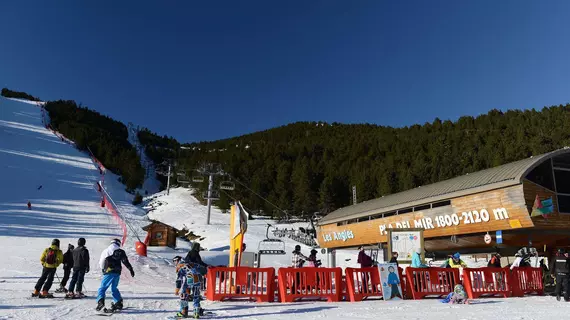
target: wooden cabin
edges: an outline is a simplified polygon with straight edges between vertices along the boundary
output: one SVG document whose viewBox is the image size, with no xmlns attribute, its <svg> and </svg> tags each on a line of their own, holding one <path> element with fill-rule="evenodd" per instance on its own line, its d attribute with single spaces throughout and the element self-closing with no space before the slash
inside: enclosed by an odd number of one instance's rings
<svg viewBox="0 0 570 320">
<path fill-rule="evenodd" d="M 354 248 L 363 245 L 385 246 L 387 239 L 387 228 L 424 228 L 425 251 L 444 253 L 454 252 L 471 253 L 493 252 L 499 250 L 503 253 L 513 253 L 522 246 L 533 246 L 540 252 L 551 252 L 557 247 L 570 247 L 570 149 L 566 148 L 545 154 L 458 177 L 350 206 L 332 212 L 319 221 L 317 237 L 320 247 L 329 249 Z M 483 239 L 487 233 L 493 238 L 488 245 Z"/>
<path fill-rule="evenodd" d="M 176 241 L 178 230 L 170 226 L 163 223 L 157 221 L 153 221 L 152 223 L 142 228 L 143 230 L 148 232 L 148 236 L 149 240 L 147 246 L 167 246 L 172 248 L 176 248 Z"/>
</svg>

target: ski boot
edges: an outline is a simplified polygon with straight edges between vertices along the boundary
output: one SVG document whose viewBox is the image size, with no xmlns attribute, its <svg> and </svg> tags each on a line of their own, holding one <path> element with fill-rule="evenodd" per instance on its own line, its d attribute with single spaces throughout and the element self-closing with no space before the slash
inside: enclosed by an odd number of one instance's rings
<svg viewBox="0 0 570 320">
<path fill-rule="evenodd" d="M 65 299 L 73 299 L 74 297 L 74 293 L 70 291 L 71 292 L 67 292 L 65 296 Z"/>
<path fill-rule="evenodd" d="M 82 292 L 78 292 L 74 294 L 73 297 L 73 298 L 77 299 L 81 299 L 85 297 L 85 296 Z"/>
<path fill-rule="evenodd" d="M 183 311 L 179 311 L 176 315 L 177 318 L 188 318 L 188 308 L 186 307 L 181 310 Z"/>
<path fill-rule="evenodd" d="M 112 312 L 117 312 L 123 309 L 123 303 L 121 299 L 120 301 L 114 302 L 111 305 L 110 309 L 107 311 Z"/>
<path fill-rule="evenodd" d="M 39 297 L 40 293 L 38 290 L 34 290 L 33 294 L 32 292 L 32 297 Z"/>
<path fill-rule="evenodd" d="M 196 308 L 194 308 L 194 315 L 193 315 L 195 319 L 199 319 L 202 315 L 203 317 L 204 312 L 202 308 L 200 307 Z"/>
<path fill-rule="evenodd" d="M 52 294 L 47 291 L 42 291 L 40 295 L 39 294 L 39 298 L 54 298 L 53 294 Z"/>
<path fill-rule="evenodd" d="M 67 293 L 68 291 L 65 287 L 61 286 L 59 287 L 54 291 L 57 293 Z"/>
<path fill-rule="evenodd" d="M 105 299 L 103 298 L 101 299 L 97 302 L 96 312 L 97 311 L 98 311 L 102 310 L 105 306 Z"/>
<path fill-rule="evenodd" d="M 559 294 L 556 295 L 556 300 L 559 301 L 561 300 L 561 295 Z"/>
</svg>

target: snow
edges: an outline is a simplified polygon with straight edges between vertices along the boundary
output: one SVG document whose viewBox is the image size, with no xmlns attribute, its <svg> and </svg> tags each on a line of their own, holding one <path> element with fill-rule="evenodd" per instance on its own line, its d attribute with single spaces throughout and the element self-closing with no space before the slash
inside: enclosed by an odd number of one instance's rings
<svg viewBox="0 0 570 320">
<path fill-rule="evenodd" d="M 128 140 L 137 150 L 141 160 L 142 167 L 146 170 L 146 174 L 145 179 L 142 186 L 139 191 L 143 196 L 147 192 L 150 194 L 156 193 L 160 190 L 161 184 L 156 177 L 156 172 L 155 167 L 152 161 L 146 156 L 144 147 L 139 141 L 138 137 L 137 130 L 133 125 L 129 124 L 128 131 Z"/>
<path fill-rule="evenodd" d="M 34 103 L 16 101 L 12 99 L 0 99 L 0 175 L 4 183 L 0 197 L 0 255 L 3 259 L 0 265 L 0 319 L 85 319 L 98 318 L 94 310 L 96 290 L 100 281 L 101 273 L 96 265 L 99 255 L 108 245 L 110 239 L 121 236 L 121 230 L 108 212 L 100 207 L 100 197 L 94 184 L 102 178 L 88 156 L 44 128 L 39 107 Z M 135 270 L 135 279 L 123 272 L 119 286 L 128 309 L 113 317 L 124 319 L 161 319 L 173 314 L 178 308 L 178 300 L 174 293 L 174 269 L 169 260 L 173 255 L 185 253 L 187 249 L 183 245 L 177 250 L 166 248 L 149 248 L 148 257 L 137 257 L 134 252 L 134 243 L 147 235 L 139 228 L 149 223 L 149 218 L 159 220 L 179 228 L 186 226 L 195 233 L 204 237 L 200 244 L 208 250 L 202 253 L 205 261 L 214 264 L 227 264 L 229 214 L 212 207 L 211 225 L 205 225 L 206 208 L 191 195 L 191 191 L 183 188 L 172 189 L 169 196 L 162 192 L 145 199 L 146 206 L 156 208 L 147 215 L 143 208 L 131 204 L 133 196 L 125 191 L 117 176 L 107 171 L 104 185 L 129 225 L 129 232 L 125 249 Z M 337 303 L 311 302 L 258 304 L 250 302 L 203 302 L 204 307 L 214 312 L 219 319 L 352 319 L 412 319 L 435 320 L 444 319 L 538 319 L 564 317 L 570 310 L 570 304 L 559 303 L 551 297 L 527 297 L 504 299 L 479 299 L 475 305 L 462 306 L 442 304 L 435 300 L 385 302 L 373 300 L 356 303 L 341 302 Z M 41 272 L 39 255 L 57 236 L 64 248 L 70 243 L 75 244 L 78 237 L 85 237 L 91 254 L 91 272 L 86 275 L 85 291 L 89 298 L 81 300 L 38 300 L 29 297 Z M 265 238 L 266 224 L 276 222 L 259 218 L 250 221 L 245 241 L 249 249 L 256 250 L 258 242 Z M 284 238 L 287 255 L 269 257 L 263 264 L 276 267 L 289 265 L 290 254 L 296 242 Z M 339 266 L 355 265 L 355 251 L 341 251 L 337 254 Z M 305 223 L 292 225 L 276 225 L 280 228 L 306 227 Z M 26 208 L 27 201 L 32 202 L 32 211 Z M 306 254 L 310 248 L 302 245 L 303 250 Z M 60 267 L 57 274 L 61 277 L 63 273 Z M 57 277 L 52 290 L 58 286 Z"/>
</svg>

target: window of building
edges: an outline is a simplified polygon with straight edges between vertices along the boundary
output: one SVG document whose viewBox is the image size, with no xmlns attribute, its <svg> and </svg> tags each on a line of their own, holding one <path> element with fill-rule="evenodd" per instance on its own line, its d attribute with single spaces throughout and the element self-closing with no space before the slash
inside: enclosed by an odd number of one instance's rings
<svg viewBox="0 0 570 320">
<path fill-rule="evenodd" d="M 413 211 L 413 208 L 406 208 L 404 209 L 398 210 L 397 214 L 402 214 L 409 213 Z"/>
<path fill-rule="evenodd" d="M 559 195 L 557 196 L 558 206 L 559 212 L 562 213 L 570 214 L 570 196 L 568 195 Z"/>
<path fill-rule="evenodd" d="M 555 168 L 559 168 L 570 169 L 570 154 L 562 154 L 564 155 L 560 155 L 553 158 L 552 159 L 553 164 Z"/>
<path fill-rule="evenodd" d="M 570 194 L 570 171 L 562 170 L 556 170 L 554 171 L 556 183 L 556 189 L 557 193 L 561 193 Z"/>
<path fill-rule="evenodd" d="M 552 167 L 550 161 L 544 161 L 544 162 L 532 170 L 526 177 L 529 180 L 533 182 L 550 190 L 555 190 L 554 185 L 554 180 L 552 174 Z"/>
<path fill-rule="evenodd" d="M 418 206 L 413 208 L 413 211 L 419 211 L 431 209 L 431 205 L 429 204 L 425 205 Z"/>
<path fill-rule="evenodd" d="M 443 206 L 447 206 L 451 205 L 451 204 L 450 200 L 446 200 L 446 201 L 437 202 L 432 204 L 432 208 L 443 207 Z"/>
<path fill-rule="evenodd" d="M 161 232 L 155 232 L 155 239 L 163 239 L 163 233 Z"/>
</svg>

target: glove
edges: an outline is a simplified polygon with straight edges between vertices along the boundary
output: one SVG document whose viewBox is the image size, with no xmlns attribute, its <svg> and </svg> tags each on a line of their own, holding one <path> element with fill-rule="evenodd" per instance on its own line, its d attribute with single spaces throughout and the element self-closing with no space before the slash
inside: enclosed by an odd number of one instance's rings
<svg viewBox="0 0 570 320">
<path fill-rule="evenodd" d="M 135 277 L 135 273 L 134 270 L 133 271 L 131 268 L 130 273 L 133 278 Z"/>
<path fill-rule="evenodd" d="M 85 272 L 86 274 L 89 273 L 90 269 L 88 267 Z"/>
<path fill-rule="evenodd" d="M 179 290 L 177 287 L 175 290 L 175 295 L 179 295 Z"/>
</svg>

